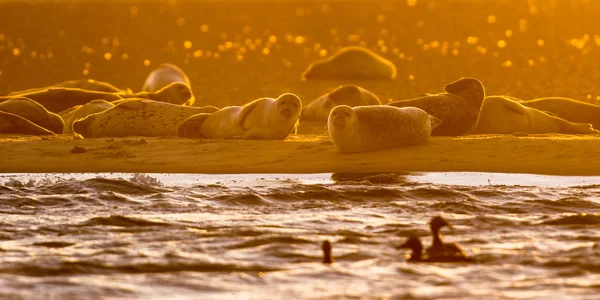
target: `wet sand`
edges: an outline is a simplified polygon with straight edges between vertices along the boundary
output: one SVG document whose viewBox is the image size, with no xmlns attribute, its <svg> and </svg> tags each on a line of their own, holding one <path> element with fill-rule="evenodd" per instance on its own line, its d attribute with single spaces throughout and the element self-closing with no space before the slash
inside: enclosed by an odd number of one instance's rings
<svg viewBox="0 0 600 300">
<path fill-rule="evenodd" d="M 0 139 L 0 164 L 2 172 L 27 173 L 50 172 L 133 172 L 156 173 L 305 173 L 350 172 L 456 171 L 519 173 L 529 173 L 553 175 L 600 175 L 600 162 L 597 158 L 600 141 L 598 136 L 550 135 L 514 136 L 510 135 L 478 135 L 459 137 L 435 137 L 428 144 L 381 151 L 355 154 L 340 154 L 326 135 L 291 135 L 286 141 L 200 140 L 169 138 L 108 138 L 76 140 L 69 136 L 59 136 L 47 138 L 7 136 Z M 71 153 L 75 146 L 85 149 L 84 153 Z"/>
</svg>

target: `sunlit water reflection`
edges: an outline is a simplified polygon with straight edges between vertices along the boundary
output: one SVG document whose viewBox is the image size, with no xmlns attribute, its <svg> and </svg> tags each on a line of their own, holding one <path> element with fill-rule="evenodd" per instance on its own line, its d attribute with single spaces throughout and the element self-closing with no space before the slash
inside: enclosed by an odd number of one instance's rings
<svg viewBox="0 0 600 300">
<path fill-rule="evenodd" d="M 599 207 L 600 177 L 566 177 L 519 174 L 462 173 L 384 174 L 254 174 L 247 175 L 116 174 L 3 174 L 0 178 L 0 297 L 17 298 L 57 297 L 77 298 L 84 294 L 90 297 L 191 298 L 269 298 L 408 297 L 565 298 L 574 297 L 594 299 L 600 287 Z M 405 262 L 405 252 L 394 249 L 409 235 L 418 235 L 429 245 L 428 220 L 439 213 L 454 223 L 454 232 L 444 231 L 446 240 L 459 242 L 477 262 L 473 264 L 458 263 L 417 264 Z M 320 241 L 330 239 L 333 243 L 336 262 L 332 267 L 321 264 Z"/>
</svg>

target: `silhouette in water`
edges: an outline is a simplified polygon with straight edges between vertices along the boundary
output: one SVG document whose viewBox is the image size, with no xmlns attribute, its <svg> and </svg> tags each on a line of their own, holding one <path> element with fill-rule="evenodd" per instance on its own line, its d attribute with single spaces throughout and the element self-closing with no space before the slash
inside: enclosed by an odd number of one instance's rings
<svg viewBox="0 0 600 300">
<path fill-rule="evenodd" d="M 432 234 L 432 244 L 426 251 L 428 256 L 430 260 L 443 261 L 467 261 L 469 260 L 466 255 L 462 248 L 456 243 L 444 243 L 440 231 L 441 227 L 447 226 L 452 229 L 452 225 L 446 220 L 442 216 L 437 216 L 432 218 L 430 222 L 430 226 Z"/>
<path fill-rule="evenodd" d="M 324 240 L 322 244 L 323 256 L 323 263 L 327 264 L 331 264 L 334 263 L 334 259 L 332 253 L 332 246 L 329 240 Z"/>
<path fill-rule="evenodd" d="M 423 257 L 422 254 L 423 246 L 419 238 L 414 236 L 410 236 L 405 243 L 400 246 L 397 247 L 397 249 L 407 248 L 412 250 L 412 253 L 410 254 L 410 258 L 407 259 L 407 261 L 412 262 L 425 262 L 429 261 L 428 257 Z"/>
</svg>

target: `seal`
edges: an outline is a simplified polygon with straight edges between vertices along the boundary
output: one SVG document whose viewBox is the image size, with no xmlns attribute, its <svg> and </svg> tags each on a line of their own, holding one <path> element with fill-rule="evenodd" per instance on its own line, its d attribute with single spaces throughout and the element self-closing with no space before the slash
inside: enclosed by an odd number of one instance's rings
<svg viewBox="0 0 600 300">
<path fill-rule="evenodd" d="M 13 92 L 8 95 L 18 95 L 35 92 L 52 88 L 76 88 L 85 90 L 102 92 L 111 93 L 118 93 L 129 94 L 132 92 L 129 90 L 123 90 L 118 88 L 111 84 L 106 82 L 98 81 L 91 79 L 80 79 L 76 80 L 72 80 L 66 81 L 49 86 L 40 88 L 35 88 Z"/>
<path fill-rule="evenodd" d="M 599 133 L 588 123 L 573 123 L 531 107 L 527 107 L 511 99 L 501 96 L 490 96 L 485 98 L 481 111 L 479 123 L 472 132 L 474 134 L 509 134 L 519 132 L 523 132 L 532 134 L 553 133 L 580 134 L 590 134 Z"/>
<path fill-rule="evenodd" d="M 600 129 L 600 105 L 596 105 L 568 98 L 558 97 L 547 97 L 545 98 L 539 98 L 531 100 L 521 101 L 519 102 L 523 105 L 540 110 L 540 111 L 549 112 L 558 117 L 571 122 L 580 123 L 590 123 L 595 129 Z"/>
<path fill-rule="evenodd" d="M 85 118 L 76 120 L 72 125 L 74 133 L 79 134 L 85 138 L 106 137 L 141 136 L 153 137 L 160 136 L 176 136 L 178 123 L 195 114 L 216 112 L 218 108 L 210 106 L 202 107 L 191 107 L 143 99 L 134 99 L 122 102 L 111 108 L 99 113 L 89 115 Z"/>
<path fill-rule="evenodd" d="M 57 134 L 61 134 L 64 127 L 64 121 L 60 116 L 47 110 L 41 105 L 35 101 L 24 97 L 16 97 L 0 103 L 0 111 L 2 111 L 20 116 L 34 123 L 39 126 L 49 130 Z"/>
<path fill-rule="evenodd" d="M 353 108 L 345 105 L 335 107 L 331 112 L 328 121 L 328 132 L 338 150 L 343 153 L 351 153 L 373 151 L 403 146 L 416 145 L 425 143 L 429 140 L 432 129 L 440 124 L 441 120 L 427 114 L 424 110 L 414 107 L 399 108 L 388 106 L 361 106 Z"/>
<path fill-rule="evenodd" d="M 5 134 L 14 134 L 37 135 L 54 135 L 54 133 L 32 122 L 27 119 L 15 114 L 0 111 L 0 133 Z"/>
<path fill-rule="evenodd" d="M 173 83 L 156 92 L 143 92 L 131 94 L 109 93 L 92 91 L 75 88 L 52 88 L 19 95 L 19 97 L 25 97 L 33 100 L 44 106 L 48 110 L 52 112 L 57 113 L 77 105 L 82 105 L 94 100 L 100 99 L 111 102 L 131 98 L 144 98 L 152 100 L 175 104 L 182 104 L 192 99 L 193 95 L 189 86 L 183 83 Z M 17 96 L 4 96 L 0 98 L 0 102 L 4 102 Z"/>
<path fill-rule="evenodd" d="M 386 105 L 397 107 L 409 107 L 409 106 L 421 108 L 431 115 L 442 120 L 444 122 L 432 131 L 432 136 L 456 136 L 464 134 L 475 128 L 479 119 L 479 115 L 485 95 L 485 91 L 482 83 L 478 80 L 474 78 L 462 78 L 454 82 L 447 84 L 444 89 L 446 93 L 434 94 L 430 94 L 417 98 L 412 99 L 395 101 Z"/>
<path fill-rule="evenodd" d="M 312 121 L 327 121 L 329 114 L 334 107 L 340 105 L 346 105 L 352 107 L 359 106 L 378 105 L 382 104 L 379 98 L 371 92 L 365 89 L 355 85 L 343 85 L 328 93 L 321 96 L 309 104 L 303 107 L 301 116 L 301 120 Z"/>
<path fill-rule="evenodd" d="M 321 79 L 394 79 L 396 76 L 396 67 L 392 62 L 365 48 L 361 47 L 352 46 L 343 48 L 333 55 L 327 58 L 315 61 L 311 63 L 302 75 L 302 80 Z"/>
<path fill-rule="evenodd" d="M 242 106 L 234 106 L 226 107 L 210 115 L 202 114 L 190 117 L 179 125 L 178 131 L 179 137 L 196 138 L 221 139 L 259 139 L 284 140 L 298 124 L 298 119 L 302 109 L 302 103 L 297 95 L 290 93 L 281 94 L 277 99 L 269 98 L 261 98 L 253 101 Z"/>
<path fill-rule="evenodd" d="M 67 134 L 73 133 L 73 129 L 72 126 L 75 121 L 86 117 L 89 115 L 105 111 L 106 110 L 115 106 L 115 105 L 110 102 L 103 100 L 93 100 L 86 104 L 76 106 L 61 112 L 59 114 L 62 118 L 65 124 L 64 128 L 62 133 Z"/>
<path fill-rule="evenodd" d="M 162 89 L 172 83 L 178 82 L 183 83 L 190 87 L 191 87 L 191 83 L 188 77 L 182 69 L 176 65 L 167 63 L 163 63 L 149 74 L 142 88 L 142 91 L 147 92 L 156 92 Z M 188 106 L 192 106 L 196 99 L 192 96 L 190 99 L 184 103 L 174 103 L 177 104 L 183 104 Z"/>
<path fill-rule="evenodd" d="M 177 82 L 185 83 L 186 85 L 191 86 L 190 80 L 183 70 L 176 65 L 167 63 L 163 63 L 149 74 L 142 88 L 142 91 L 149 92 L 155 92 L 163 88 L 172 83 Z"/>
</svg>

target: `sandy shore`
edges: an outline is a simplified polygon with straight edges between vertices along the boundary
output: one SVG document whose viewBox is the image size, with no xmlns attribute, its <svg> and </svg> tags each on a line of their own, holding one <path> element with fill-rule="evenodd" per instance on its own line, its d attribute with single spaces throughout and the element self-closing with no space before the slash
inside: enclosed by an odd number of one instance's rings
<svg viewBox="0 0 600 300">
<path fill-rule="evenodd" d="M 458 171 L 548 174 L 553 175 L 600 175 L 600 160 L 598 156 L 600 145 L 600 136 L 548 135 L 523 136 L 497 135 L 479 135 L 459 137 L 435 137 L 429 144 L 360 154 L 340 154 L 326 135 L 302 134 L 289 136 L 286 141 L 200 140 L 169 138 L 110 138 L 76 140 L 69 136 L 58 136 L 48 138 L 7 136 L 0 137 L 0 172 L 12 173 L 61 172 L 119 172 L 204 173 L 316 173 L 331 172 Z M 84 153 L 71 153 L 75 146 L 85 149 Z"/>
</svg>

